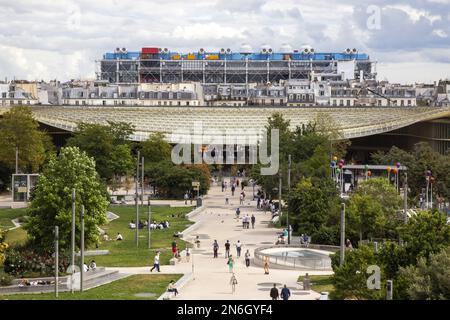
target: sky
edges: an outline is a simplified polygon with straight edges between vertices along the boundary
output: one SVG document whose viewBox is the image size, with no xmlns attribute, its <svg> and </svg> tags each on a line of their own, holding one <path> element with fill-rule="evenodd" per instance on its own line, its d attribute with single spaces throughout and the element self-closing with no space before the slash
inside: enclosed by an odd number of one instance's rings
<svg viewBox="0 0 450 320">
<path fill-rule="evenodd" d="M 138 51 L 145 46 L 167 47 L 172 51 L 191 52 L 203 48 L 210 51 L 228 47 L 237 52 L 243 43 L 248 44 L 258 52 L 262 45 L 269 45 L 276 51 L 286 43 L 296 50 L 308 45 L 318 52 L 341 52 L 347 48 L 354 48 L 369 55 L 371 59 L 377 61 L 378 79 L 402 83 L 431 82 L 450 77 L 450 0 L 411 0 L 407 1 L 363 0 L 204 0 L 135 0 L 131 1 L 119 0 L 0 0 L 0 79 L 55 80 L 64 81 L 81 78 L 94 78 L 98 67 L 95 61 L 101 58 L 104 52 L 111 52 L 117 47 L 124 47 L 131 51 Z"/>
</svg>

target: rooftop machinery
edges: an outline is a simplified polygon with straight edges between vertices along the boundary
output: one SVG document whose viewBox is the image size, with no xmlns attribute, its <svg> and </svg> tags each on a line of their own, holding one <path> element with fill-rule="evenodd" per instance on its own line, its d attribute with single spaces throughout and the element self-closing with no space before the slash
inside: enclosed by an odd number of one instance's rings
<svg viewBox="0 0 450 320">
<path fill-rule="evenodd" d="M 111 83 L 147 83 L 151 82 L 172 83 L 190 81 L 197 81 L 203 83 L 276 83 L 281 80 L 298 79 L 311 79 L 311 74 L 327 76 L 339 74 L 345 72 L 350 74 L 350 78 L 358 79 L 362 76 L 366 79 L 374 79 L 376 75 L 373 71 L 372 62 L 367 54 L 360 53 L 355 49 L 347 49 L 340 53 L 326 52 L 317 52 L 312 48 L 288 51 L 285 47 L 275 53 L 272 48 L 266 45 L 258 52 L 253 52 L 249 46 L 243 46 L 239 52 L 234 52 L 229 48 L 223 48 L 216 52 L 209 52 L 202 48 L 195 52 L 185 53 L 173 52 L 166 48 L 150 47 L 145 47 L 138 51 L 129 51 L 124 48 L 118 48 L 113 52 L 106 52 L 100 62 L 100 70 L 97 74 L 99 80 L 105 80 Z"/>
</svg>

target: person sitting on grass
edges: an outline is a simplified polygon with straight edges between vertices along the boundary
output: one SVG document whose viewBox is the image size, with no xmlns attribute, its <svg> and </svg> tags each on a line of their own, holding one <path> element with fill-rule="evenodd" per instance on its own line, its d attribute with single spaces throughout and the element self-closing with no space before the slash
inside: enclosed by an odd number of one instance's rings
<svg viewBox="0 0 450 320">
<path fill-rule="evenodd" d="M 123 239 L 123 235 L 122 237 L 121 233 L 117 233 L 116 241 L 122 241 Z"/>
<path fill-rule="evenodd" d="M 136 225 L 133 220 L 129 223 L 129 228 L 131 229 L 135 229 L 136 227 Z"/>
<path fill-rule="evenodd" d="M 93 260 L 92 260 L 89 266 L 89 268 L 94 271 L 95 271 L 97 266 L 96 265 L 95 261 Z"/>
<path fill-rule="evenodd" d="M 178 295 L 178 291 L 176 287 L 175 286 L 174 280 L 171 280 L 168 287 L 167 291 L 170 292 L 172 292 L 176 295 L 174 296 Z"/>
<path fill-rule="evenodd" d="M 107 233 L 106 231 L 103 235 L 103 240 L 106 241 L 110 241 L 111 240 L 108 234 Z"/>
</svg>

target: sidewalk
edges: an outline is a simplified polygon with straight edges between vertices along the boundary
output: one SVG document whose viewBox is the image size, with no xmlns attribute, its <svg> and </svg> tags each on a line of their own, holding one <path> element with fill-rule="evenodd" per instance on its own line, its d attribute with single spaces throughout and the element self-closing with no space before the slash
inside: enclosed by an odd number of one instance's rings
<svg viewBox="0 0 450 320">
<path fill-rule="evenodd" d="M 198 234 L 201 242 L 200 248 L 193 250 L 191 260 L 193 260 L 194 280 L 184 286 L 180 293 L 175 299 L 185 300 L 218 299 L 224 300 L 233 299 L 269 299 L 269 292 L 275 282 L 278 288 L 285 284 L 291 289 L 291 299 L 298 300 L 316 299 L 321 295 L 312 291 L 303 291 L 297 281 L 299 275 L 304 275 L 307 271 L 310 275 L 321 274 L 330 274 L 330 272 L 271 269 L 269 275 L 265 275 L 261 267 L 254 266 L 246 267 L 244 257 L 245 251 L 249 248 L 252 258 L 254 249 L 261 246 L 274 244 L 281 229 L 268 228 L 267 224 L 270 219 L 270 213 L 264 213 L 256 210 L 256 202 L 246 200 L 244 207 L 239 205 L 240 188 L 236 189 L 235 196 L 231 198 L 231 191 L 222 192 L 220 187 L 213 186 L 204 200 L 206 208 L 203 212 L 193 217 L 192 221 L 202 221 L 201 226 L 191 233 L 186 235 L 185 239 L 192 242 Z M 235 259 L 234 271 L 238 282 L 235 293 L 231 294 L 230 280 L 231 275 L 228 271 L 227 261 L 224 257 L 224 244 L 228 239 L 231 244 L 231 253 Z M 241 209 L 241 216 L 254 214 L 256 218 L 255 229 L 242 229 L 242 222 L 235 219 L 235 209 L 239 206 Z M 219 258 L 213 259 L 213 240 L 219 241 Z M 239 239 L 243 245 L 240 258 L 236 257 L 235 244 Z M 225 195 L 229 196 L 230 204 L 225 206 Z M 248 186 L 246 190 L 247 198 L 251 196 L 251 192 Z M 174 271 L 184 268 L 180 265 L 174 267 Z"/>
</svg>

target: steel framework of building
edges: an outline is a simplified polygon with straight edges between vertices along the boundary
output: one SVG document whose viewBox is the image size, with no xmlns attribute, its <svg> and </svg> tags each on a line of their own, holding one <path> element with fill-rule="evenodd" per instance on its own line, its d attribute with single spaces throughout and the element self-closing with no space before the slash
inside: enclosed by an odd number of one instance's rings
<svg viewBox="0 0 450 320">
<path fill-rule="evenodd" d="M 150 55 L 145 55 L 140 52 L 106 53 L 99 62 L 100 70 L 97 74 L 97 78 L 112 83 L 150 83 L 154 82 L 169 83 L 196 81 L 203 83 L 276 83 L 281 80 L 300 79 L 310 79 L 312 71 L 317 75 L 338 75 L 338 63 L 345 61 L 354 61 L 354 79 L 359 79 L 362 71 L 364 79 L 375 79 L 376 73 L 372 68 L 373 63 L 366 54 L 357 54 L 317 53 L 305 55 L 295 54 L 281 54 L 277 53 L 269 54 L 228 54 L 210 53 L 181 55 L 177 53 L 162 53 Z"/>
</svg>

